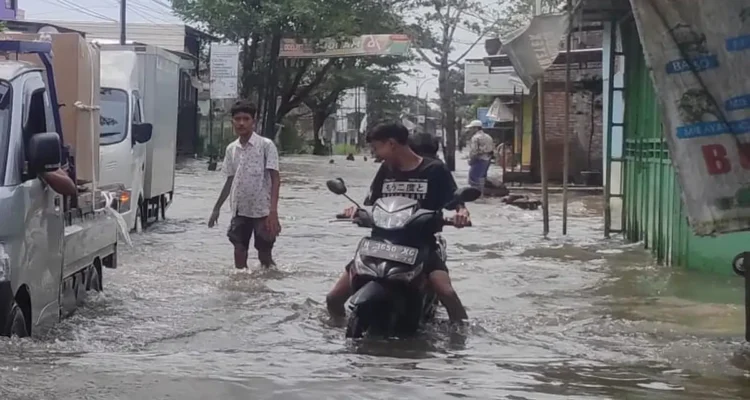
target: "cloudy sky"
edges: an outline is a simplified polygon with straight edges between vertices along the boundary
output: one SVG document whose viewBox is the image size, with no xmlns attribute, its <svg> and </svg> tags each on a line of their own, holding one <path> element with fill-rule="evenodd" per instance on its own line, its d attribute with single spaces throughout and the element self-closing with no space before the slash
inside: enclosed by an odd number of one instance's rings
<svg viewBox="0 0 750 400">
<path fill-rule="evenodd" d="M 117 21 L 119 17 L 119 0 L 19 0 L 19 8 L 26 10 L 26 20 L 95 21 Z M 163 23 L 181 23 L 182 21 L 171 13 L 169 0 L 127 0 L 129 22 Z M 427 93 L 430 99 L 436 99 L 437 80 L 434 71 L 423 62 L 415 67 L 419 72 L 419 77 L 412 78 L 406 77 L 401 91 L 407 94 L 415 94 L 418 85 L 422 97 Z M 477 38 L 475 34 L 459 28 L 456 34 L 455 56 L 463 54 Z M 468 58 L 481 58 L 484 54 L 483 45 L 478 45 L 470 52 Z M 498 0 L 482 0 L 490 8 Z"/>
</svg>

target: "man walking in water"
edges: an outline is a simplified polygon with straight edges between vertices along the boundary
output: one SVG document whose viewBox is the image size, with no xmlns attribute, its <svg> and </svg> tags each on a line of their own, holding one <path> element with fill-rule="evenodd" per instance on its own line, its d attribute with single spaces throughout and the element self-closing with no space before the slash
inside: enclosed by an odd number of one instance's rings
<svg viewBox="0 0 750 400">
<path fill-rule="evenodd" d="M 480 189 L 483 194 L 487 176 L 491 161 L 492 154 L 494 151 L 494 143 L 492 137 L 482 130 L 482 122 L 478 120 L 473 120 L 467 127 L 469 135 L 471 135 L 469 146 L 470 153 L 469 162 L 470 167 L 469 174 L 469 184 Z"/>
<path fill-rule="evenodd" d="M 223 166 L 226 180 L 207 225 L 212 228 L 218 220 L 221 207 L 230 195 L 232 217 L 227 235 L 234 248 L 235 268 L 246 270 L 250 238 L 255 234 L 254 243 L 261 265 L 265 268 L 275 265 L 272 254 L 276 236 L 281 232 L 278 215 L 278 204 L 280 184 L 278 153 L 274 142 L 254 132 L 257 109 L 254 104 L 241 99 L 231 107 L 232 124 L 238 139 L 228 145 L 226 149 Z"/>
</svg>

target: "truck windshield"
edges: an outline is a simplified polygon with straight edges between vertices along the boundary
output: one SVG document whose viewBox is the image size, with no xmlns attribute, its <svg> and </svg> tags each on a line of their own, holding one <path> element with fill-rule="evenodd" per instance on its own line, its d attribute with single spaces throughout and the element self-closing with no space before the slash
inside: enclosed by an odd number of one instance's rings
<svg viewBox="0 0 750 400">
<path fill-rule="evenodd" d="M 0 79 L 0 186 L 4 185 L 4 180 L 6 171 L 8 151 L 9 151 L 10 133 L 10 127 L 12 96 L 11 86 L 9 82 Z"/>
<path fill-rule="evenodd" d="M 107 145 L 121 142 L 127 137 L 128 107 L 128 95 L 126 91 L 118 89 L 102 88 L 100 99 L 100 124 L 101 128 L 100 139 L 100 145 Z"/>
</svg>

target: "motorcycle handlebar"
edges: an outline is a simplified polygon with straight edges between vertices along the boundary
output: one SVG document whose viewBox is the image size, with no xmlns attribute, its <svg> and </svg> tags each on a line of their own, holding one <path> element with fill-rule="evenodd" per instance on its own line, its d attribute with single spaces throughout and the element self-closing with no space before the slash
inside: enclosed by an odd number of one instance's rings
<svg viewBox="0 0 750 400">
<path fill-rule="evenodd" d="M 339 220 L 354 220 L 350 217 L 349 217 L 342 213 L 338 214 L 336 214 L 336 219 Z M 449 219 L 445 218 L 447 219 L 443 219 L 443 225 L 446 226 L 455 226 L 453 220 Z M 467 227 L 471 227 L 473 225 L 470 221 L 469 224 L 465 226 Z"/>
</svg>

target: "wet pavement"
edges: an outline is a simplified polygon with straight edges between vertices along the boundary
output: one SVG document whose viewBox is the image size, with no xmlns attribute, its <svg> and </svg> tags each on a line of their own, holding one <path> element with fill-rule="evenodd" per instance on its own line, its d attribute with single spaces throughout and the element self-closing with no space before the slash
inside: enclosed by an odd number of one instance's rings
<svg viewBox="0 0 750 400">
<path fill-rule="evenodd" d="M 44 338 L 0 340 L 0 399 L 457 399 L 738 399 L 750 397 L 747 360 L 740 340 L 743 334 L 742 281 L 733 277 L 717 277 L 656 267 L 640 246 L 602 239 L 601 198 L 579 196 L 572 201 L 569 237 L 560 236 L 559 206 L 552 206 L 552 238 L 541 238 L 541 211 L 522 211 L 487 199 L 471 205 L 474 228 L 447 231 L 451 273 L 469 313 L 472 324 L 460 329 L 440 321 L 418 337 L 409 340 L 347 342 L 342 328 L 330 325 L 322 301 L 364 232 L 353 226 L 328 221 L 348 203 L 324 190 L 329 177 L 344 177 L 354 198 L 363 198 L 377 164 L 301 157 L 283 159 L 282 234 L 277 246 L 277 271 L 234 272 L 230 245 L 224 237 L 229 215 L 222 215 L 218 229 L 204 225 L 223 180 L 221 172 L 207 172 L 205 162 L 183 161 L 177 176 L 176 199 L 165 221 L 134 237 L 135 249 L 121 248 L 119 270 L 105 270 L 105 290 Z M 465 181 L 465 171 L 457 172 L 458 181 Z"/>
</svg>

